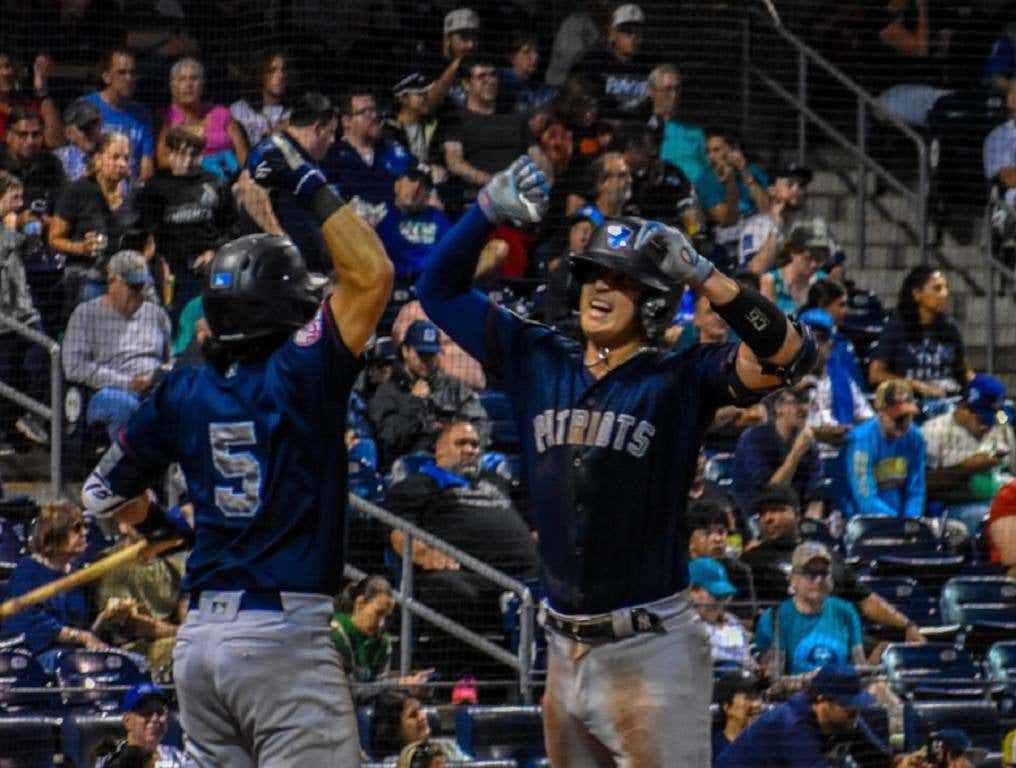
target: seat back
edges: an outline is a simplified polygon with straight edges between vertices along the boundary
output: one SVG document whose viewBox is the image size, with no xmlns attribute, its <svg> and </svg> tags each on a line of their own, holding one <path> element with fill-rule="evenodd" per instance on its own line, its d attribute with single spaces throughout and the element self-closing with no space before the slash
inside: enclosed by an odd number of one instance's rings
<svg viewBox="0 0 1016 768">
<path fill-rule="evenodd" d="M 920 644 L 890 643 L 883 652 L 882 660 L 890 684 L 898 694 L 922 697 L 936 695 L 940 698 L 947 696 L 977 697 L 983 691 L 979 684 L 981 670 L 968 650 L 958 649 L 948 643 L 935 643 Z"/>
<path fill-rule="evenodd" d="M 713 455 L 707 459 L 704 473 L 705 479 L 723 486 L 727 486 L 732 485 L 733 480 L 734 462 L 734 453 L 721 452 Z"/>
<path fill-rule="evenodd" d="M 883 576 L 863 575 L 859 577 L 859 582 L 870 590 L 876 593 L 920 626 L 938 626 L 941 622 L 937 603 L 915 578 L 906 576 Z"/>
<path fill-rule="evenodd" d="M 28 650 L 15 648 L 0 651 L 0 712 L 7 714 L 50 711 L 59 707 L 60 703 L 59 698 L 55 691 L 50 694 L 42 694 L 26 693 L 24 689 L 40 689 L 53 687 L 51 679 Z"/>
<path fill-rule="evenodd" d="M 959 728 L 965 731 L 975 746 L 994 752 L 1000 751 L 1002 738 L 998 712 L 994 704 L 988 701 L 914 701 L 906 703 L 904 709 L 904 724 L 905 752 L 913 751 L 925 745 L 931 733 L 947 728 Z"/>
<path fill-rule="evenodd" d="M 148 676 L 142 673 L 131 657 L 125 653 L 116 650 L 94 651 L 73 649 L 62 651 L 58 656 L 56 666 L 56 676 L 63 693 L 65 704 L 72 707 L 89 705 L 103 711 L 118 711 L 124 690 L 110 690 L 111 686 L 128 687 L 144 682 L 150 682 Z M 65 690 L 80 688 L 86 690 Z"/>
<path fill-rule="evenodd" d="M 1016 579 L 1005 576 L 959 576 L 951 579 L 944 585 L 940 600 L 941 612 L 944 620 L 951 622 L 960 622 L 964 607 L 974 604 L 1016 605 Z"/>
<path fill-rule="evenodd" d="M 456 714 L 456 737 L 462 748 L 479 759 L 506 759 L 523 760 L 544 755 L 544 747 L 541 709 L 537 706 L 466 706 L 459 708 Z"/>
<path fill-rule="evenodd" d="M 0 766 L 7 768 L 51 768 L 54 764 L 54 754 L 58 752 L 59 733 L 62 721 L 59 717 L 42 715 L 22 714 L 18 715 L 0 715 Z"/>
<path fill-rule="evenodd" d="M 837 538 L 833 536 L 826 524 L 822 521 L 809 518 L 805 518 L 800 521 L 798 528 L 799 534 L 802 539 L 816 541 L 823 544 L 832 551 L 843 551 L 842 543 Z"/>
<path fill-rule="evenodd" d="M 881 554 L 900 556 L 916 556 L 937 554 L 939 550 L 939 541 L 930 528 L 923 520 L 894 518 L 875 516 L 855 516 L 848 521 L 844 536 L 844 541 L 848 556 L 868 560 L 874 559 Z"/>
</svg>

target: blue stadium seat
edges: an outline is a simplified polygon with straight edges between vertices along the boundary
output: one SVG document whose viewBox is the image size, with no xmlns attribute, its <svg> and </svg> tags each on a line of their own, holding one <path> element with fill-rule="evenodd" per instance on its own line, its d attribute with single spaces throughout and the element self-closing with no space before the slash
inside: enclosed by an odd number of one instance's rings
<svg viewBox="0 0 1016 768">
<path fill-rule="evenodd" d="M 361 498 L 377 504 L 383 496 L 384 490 L 384 483 L 378 471 L 378 458 L 375 440 L 368 438 L 361 438 L 348 450 L 348 486 L 350 491 Z"/>
<path fill-rule="evenodd" d="M 729 486 L 733 483 L 734 453 L 719 452 L 706 459 L 705 474 L 705 479 L 723 486 Z"/>
<path fill-rule="evenodd" d="M 7 715 L 53 712 L 61 707 L 60 697 L 53 686 L 53 681 L 27 649 L 14 648 L 0 651 L 0 713 Z M 53 694 L 47 695 L 26 693 L 19 689 L 41 689 L 53 687 Z"/>
<path fill-rule="evenodd" d="M 85 691 L 62 691 L 65 703 L 68 707 L 80 707 L 95 708 L 102 711 L 118 711 L 123 695 L 123 690 L 109 691 L 110 686 L 132 686 L 142 682 L 150 682 L 148 676 L 142 673 L 132 658 L 125 653 L 117 650 L 95 651 L 74 649 L 62 651 L 58 656 L 56 664 L 56 677 L 61 688 L 85 688 Z"/>
<path fill-rule="evenodd" d="M 18 561 L 21 557 L 24 544 L 18 532 L 16 525 L 4 518 L 0 518 L 0 569 L 7 575 L 12 573 Z"/>
<path fill-rule="evenodd" d="M 863 585 L 880 596 L 921 627 L 931 627 L 941 625 L 941 620 L 937 603 L 925 589 L 913 577 L 899 576 L 883 576 L 861 575 L 858 581 Z"/>
<path fill-rule="evenodd" d="M 13 768 L 51 768 L 54 764 L 54 755 L 58 753 L 59 735 L 62 722 L 61 718 L 54 715 L 41 715 L 23 714 L 21 715 L 0 715 L 0 765 Z"/>
<path fill-rule="evenodd" d="M 1016 640 L 998 642 L 992 645 L 986 657 L 986 670 L 991 678 L 999 681 L 1016 684 Z"/>
<path fill-rule="evenodd" d="M 904 707 L 904 724 L 905 752 L 913 751 L 925 745 L 930 733 L 946 728 L 961 728 L 968 734 L 974 746 L 993 752 L 1000 752 L 1002 738 L 998 712 L 994 704 L 988 701 L 929 701 L 907 702 Z"/>
<path fill-rule="evenodd" d="M 833 536 L 825 522 L 811 518 L 801 518 L 798 528 L 800 537 L 805 540 L 813 540 L 821 543 L 833 550 L 843 553 L 843 546 L 840 540 Z"/>
<path fill-rule="evenodd" d="M 456 711 L 456 737 L 463 749 L 479 759 L 513 759 L 522 763 L 534 758 L 543 758 L 544 752 L 541 709 L 537 706 L 463 706 Z"/>
<path fill-rule="evenodd" d="M 940 553 L 940 542 L 931 529 L 923 520 L 894 518 L 877 516 L 855 516 L 848 521 L 844 535 L 844 540 L 848 557 L 868 561 L 876 559 L 881 555 L 906 556 L 910 557 L 936 555 Z"/>
<path fill-rule="evenodd" d="M 1016 579 L 1004 576 L 960 576 L 951 579 L 944 585 L 940 600 L 941 615 L 945 621 L 963 623 L 964 607 L 972 605 L 1016 606 Z"/>
<path fill-rule="evenodd" d="M 968 650 L 956 648 L 948 643 L 933 642 L 921 645 L 906 643 L 890 643 L 884 651 L 881 658 L 891 687 L 898 695 L 916 699 L 941 698 L 983 698 L 985 689 L 981 667 L 974 660 Z"/>
</svg>

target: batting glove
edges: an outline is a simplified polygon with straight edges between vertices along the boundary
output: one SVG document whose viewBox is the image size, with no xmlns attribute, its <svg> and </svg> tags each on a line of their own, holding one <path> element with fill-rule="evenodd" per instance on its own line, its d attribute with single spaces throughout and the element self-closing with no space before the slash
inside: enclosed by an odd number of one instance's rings
<svg viewBox="0 0 1016 768">
<path fill-rule="evenodd" d="M 651 220 L 640 231 L 635 244 L 636 250 L 650 243 L 662 249 L 664 253 L 658 265 L 661 271 L 676 282 L 684 284 L 693 289 L 699 288 L 709 277 L 715 268 L 712 262 L 699 254 L 690 241 L 680 230 Z"/>
<path fill-rule="evenodd" d="M 327 181 L 319 167 L 310 161 L 299 146 L 288 136 L 282 132 L 271 136 L 258 144 L 248 160 L 248 170 L 257 183 L 269 189 L 278 189 L 291 192 L 304 207 L 311 208 L 316 194 L 321 188 L 327 185 Z"/>
<path fill-rule="evenodd" d="M 549 185 L 543 173 L 527 155 L 522 155 L 506 169 L 498 173 L 479 192 L 477 202 L 488 221 L 494 224 L 508 223 L 518 226 L 538 223 L 546 212 L 549 204 Z"/>
</svg>

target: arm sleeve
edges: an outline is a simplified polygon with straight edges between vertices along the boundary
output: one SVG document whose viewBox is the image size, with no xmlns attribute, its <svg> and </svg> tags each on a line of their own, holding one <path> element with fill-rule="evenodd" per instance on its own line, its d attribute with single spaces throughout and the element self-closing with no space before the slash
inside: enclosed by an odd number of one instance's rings
<svg viewBox="0 0 1016 768">
<path fill-rule="evenodd" d="M 925 473 L 926 453 L 924 441 L 918 428 L 911 427 L 911 455 L 908 460 L 908 469 L 906 485 L 906 495 L 903 513 L 906 518 L 921 518 L 924 513 L 926 489 L 925 480 Z"/>
<path fill-rule="evenodd" d="M 896 516 L 897 512 L 878 497 L 876 484 L 872 469 L 872 459 L 869 447 L 864 443 L 863 434 L 856 429 L 848 432 L 845 448 L 845 471 L 856 514 L 888 516 Z"/>
</svg>

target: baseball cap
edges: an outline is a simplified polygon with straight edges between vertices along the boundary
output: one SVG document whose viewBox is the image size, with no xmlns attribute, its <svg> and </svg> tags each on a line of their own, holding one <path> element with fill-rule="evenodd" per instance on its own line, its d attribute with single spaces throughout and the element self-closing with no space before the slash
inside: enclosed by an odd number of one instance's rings
<svg viewBox="0 0 1016 768">
<path fill-rule="evenodd" d="M 830 563 L 832 562 L 832 558 L 828 548 L 823 544 L 817 541 L 809 540 L 801 543 L 794 549 L 791 560 L 791 565 L 793 570 L 798 571 L 802 570 L 810 561 L 817 559 L 823 559 Z"/>
<path fill-rule="evenodd" d="M 825 220 L 818 217 L 798 223 L 794 225 L 787 240 L 788 246 L 791 250 L 798 251 L 802 250 L 825 249 L 831 253 L 835 247 Z"/>
<path fill-rule="evenodd" d="M 985 374 L 977 374 L 965 387 L 963 395 L 965 405 L 970 408 L 984 425 L 991 426 L 1008 423 L 1007 413 L 1003 410 L 1006 395 L 1006 389 L 1003 383 L 996 378 Z"/>
<path fill-rule="evenodd" d="M 825 310 L 816 308 L 812 308 L 800 314 L 798 319 L 802 324 L 807 325 L 812 328 L 822 330 L 828 335 L 832 335 L 834 324 L 831 315 Z"/>
<path fill-rule="evenodd" d="M 769 176 L 773 180 L 780 178 L 786 178 L 797 179 L 802 187 L 808 185 L 812 180 L 814 175 L 812 169 L 794 162 L 791 162 L 784 165 L 778 166 L 770 172 Z"/>
<path fill-rule="evenodd" d="M 907 413 L 916 414 L 918 410 L 912 387 L 905 380 L 895 379 L 882 382 L 878 387 L 875 394 L 874 407 L 876 411 L 886 411 L 891 418 L 897 418 Z"/>
<path fill-rule="evenodd" d="M 763 688 L 762 682 L 759 677 L 746 670 L 740 670 L 726 673 L 715 683 L 713 696 L 714 702 L 721 705 L 729 703 L 737 693 L 749 693 L 760 695 Z"/>
<path fill-rule="evenodd" d="M 725 568 L 722 563 L 711 557 L 698 557 L 689 562 L 689 585 L 701 587 L 714 597 L 728 597 L 737 593 L 737 589 L 729 580 Z"/>
<path fill-rule="evenodd" d="M 570 215 L 569 219 L 573 222 L 580 220 L 588 220 L 596 227 L 602 226 L 604 219 L 603 214 L 593 205 L 586 204 L 579 207 Z"/>
<path fill-rule="evenodd" d="M 862 689 L 859 675 L 853 666 L 844 664 L 822 666 L 812 680 L 809 689 L 814 693 L 835 701 L 846 708 L 857 709 L 868 706 L 873 698 Z"/>
<path fill-rule="evenodd" d="M 611 24 L 612 29 L 628 24 L 645 24 L 645 16 L 643 11 L 639 5 L 632 3 L 628 4 L 623 4 L 616 8 L 612 15 Z"/>
<path fill-rule="evenodd" d="M 461 7 L 451 11 L 444 17 L 443 28 L 443 34 L 446 35 L 456 32 L 471 30 L 478 30 L 480 27 L 480 19 L 477 13 L 470 8 L 466 7 Z"/>
<path fill-rule="evenodd" d="M 430 89 L 434 82 L 418 71 L 416 71 L 404 77 L 393 86 L 393 96 L 397 97 L 407 93 L 423 93 Z"/>
<path fill-rule="evenodd" d="M 972 742 L 970 738 L 964 730 L 959 728 L 947 728 L 931 733 L 929 737 L 930 741 L 939 741 L 947 754 L 953 756 L 964 754 L 972 748 Z"/>
<path fill-rule="evenodd" d="M 788 484 L 772 484 L 762 486 L 752 500 L 751 508 L 757 512 L 765 508 L 777 506 L 792 506 L 796 511 L 800 506 L 800 499 L 794 488 Z"/>
<path fill-rule="evenodd" d="M 102 125 L 102 117 L 101 113 L 96 105 L 84 98 L 80 98 L 68 105 L 65 110 L 63 116 L 63 122 L 67 125 L 73 125 L 79 128 L 83 129 L 95 124 Z"/>
<path fill-rule="evenodd" d="M 126 712 L 132 711 L 138 707 L 142 702 L 152 697 L 156 697 L 165 703 L 168 699 L 166 692 L 160 687 L 150 682 L 142 682 L 129 689 L 122 700 L 121 711 Z"/>
<path fill-rule="evenodd" d="M 394 344 L 390 336 L 372 337 L 363 352 L 366 365 L 376 365 L 394 362 L 396 358 Z"/>
<path fill-rule="evenodd" d="M 148 271 L 146 260 L 140 252 L 132 250 L 120 250 L 112 256 L 107 267 L 108 271 L 120 277 L 125 282 L 131 285 L 152 284 L 153 281 Z"/>
<path fill-rule="evenodd" d="M 424 320 L 416 320 L 408 327 L 404 340 L 405 344 L 424 354 L 437 354 L 441 348 L 438 328 L 431 322 Z"/>
</svg>

